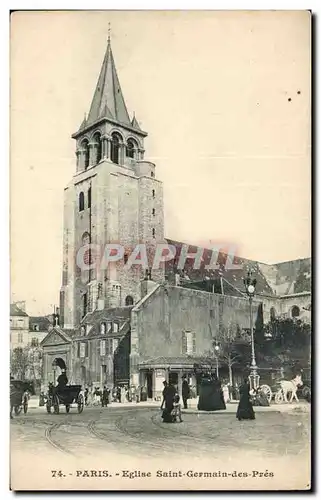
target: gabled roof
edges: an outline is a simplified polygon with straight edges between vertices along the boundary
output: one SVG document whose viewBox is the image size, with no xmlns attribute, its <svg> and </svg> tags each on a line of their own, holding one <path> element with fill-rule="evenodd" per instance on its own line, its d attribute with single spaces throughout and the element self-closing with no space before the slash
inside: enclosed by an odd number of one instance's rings
<svg viewBox="0 0 321 500">
<path fill-rule="evenodd" d="M 130 126 L 132 125 L 128 113 L 118 77 L 112 52 L 110 41 L 109 41 L 103 62 L 95 91 L 86 123 L 87 126 L 101 118 L 105 117 Z"/>
<path fill-rule="evenodd" d="M 17 306 L 16 304 L 10 304 L 10 316 L 27 317 L 28 317 L 28 314 Z"/>
<path fill-rule="evenodd" d="M 41 342 L 40 344 L 42 347 L 46 345 L 56 345 L 70 343 L 72 342 L 72 338 L 63 330 L 58 326 L 54 326 L 56 327 L 52 327 L 46 336 Z"/>
</svg>

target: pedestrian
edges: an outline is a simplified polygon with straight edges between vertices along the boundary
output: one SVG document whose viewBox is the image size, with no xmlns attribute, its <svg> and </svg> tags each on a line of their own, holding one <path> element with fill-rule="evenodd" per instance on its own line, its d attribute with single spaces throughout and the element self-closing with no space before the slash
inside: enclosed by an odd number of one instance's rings
<svg viewBox="0 0 321 500">
<path fill-rule="evenodd" d="M 224 403 L 226 404 L 230 399 L 229 388 L 227 383 L 224 383 L 222 388 L 223 392 Z"/>
<path fill-rule="evenodd" d="M 186 375 L 183 376 L 182 389 L 182 397 L 183 401 L 184 409 L 187 409 L 187 401 L 190 397 L 190 388 L 187 380 Z"/>
<path fill-rule="evenodd" d="M 198 410 L 211 411 L 221 410 L 225 410 L 226 406 L 224 400 L 223 393 L 220 382 L 216 376 L 213 377 L 208 373 L 202 380 L 200 388 L 198 404 Z"/>
<path fill-rule="evenodd" d="M 242 385 L 239 387 L 240 399 L 236 415 L 236 417 L 239 421 L 244 420 L 251 420 L 255 419 L 255 415 L 252 404 L 250 396 L 250 388 L 249 383 L 247 378 L 245 378 Z"/>
<path fill-rule="evenodd" d="M 165 407 L 162 413 L 163 422 L 169 423 L 173 422 L 173 418 L 172 413 L 174 406 L 174 397 L 176 393 L 176 389 L 170 384 L 166 383 L 168 382 L 166 381 L 163 382 L 164 387 L 163 392 L 163 400 L 161 405 L 161 409 L 163 409 L 164 404 L 166 406 Z"/>
<path fill-rule="evenodd" d="M 174 422 L 178 421 L 177 420 L 178 417 L 179 421 L 179 422 L 183 422 L 182 417 L 181 410 L 180 397 L 177 391 L 174 397 L 173 411 L 172 413 L 174 418 L 173 419 Z"/>
<path fill-rule="evenodd" d="M 108 403 L 108 392 L 106 387 L 105 385 L 102 392 L 101 401 L 102 407 L 107 407 Z"/>
<path fill-rule="evenodd" d="M 85 406 L 88 406 L 88 394 L 89 392 L 88 387 L 86 387 L 84 392 Z"/>
<path fill-rule="evenodd" d="M 125 402 L 126 394 L 126 387 L 124 386 L 122 386 L 120 390 L 120 402 L 124 403 Z"/>
</svg>

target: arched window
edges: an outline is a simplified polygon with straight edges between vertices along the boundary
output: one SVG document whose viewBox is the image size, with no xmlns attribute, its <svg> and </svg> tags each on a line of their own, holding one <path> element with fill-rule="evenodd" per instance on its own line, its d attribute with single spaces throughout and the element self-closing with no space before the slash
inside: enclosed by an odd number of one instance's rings
<svg viewBox="0 0 321 500">
<path fill-rule="evenodd" d="M 300 311 L 299 307 L 295 305 L 294 307 L 293 305 L 291 312 L 292 318 L 299 317 L 300 313 Z"/>
<path fill-rule="evenodd" d="M 155 175 L 153 171 L 151 171 L 151 177 L 154 177 Z"/>
<path fill-rule="evenodd" d="M 127 142 L 126 149 L 126 156 L 134 159 L 135 147 L 136 146 L 133 140 L 129 139 Z"/>
<path fill-rule="evenodd" d="M 134 301 L 132 296 L 128 295 L 125 299 L 125 304 L 126 306 L 130 306 L 134 304 Z"/>
<path fill-rule="evenodd" d="M 152 197 L 155 198 L 155 191 L 153 188 L 152 193 Z"/>
<path fill-rule="evenodd" d="M 95 145 L 96 153 L 96 164 L 97 164 L 101 161 L 102 157 L 102 143 L 101 134 L 97 132 L 97 133 L 94 134 L 93 139 Z"/>
<path fill-rule="evenodd" d="M 155 216 L 155 208 L 153 208 L 152 211 L 152 215 Z"/>
<path fill-rule="evenodd" d="M 87 197 L 88 195 L 88 208 L 91 208 L 91 186 L 88 190 Z"/>
<path fill-rule="evenodd" d="M 152 229 L 152 235 L 154 239 L 155 237 L 155 228 Z"/>
<path fill-rule="evenodd" d="M 119 155 L 120 149 L 121 138 L 118 133 L 114 133 L 112 134 L 111 149 L 111 159 L 113 163 L 119 164 L 120 160 L 120 153 Z"/>
<path fill-rule="evenodd" d="M 82 146 L 83 154 L 83 164 L 85 169 L 87 169 L 89 165 L 90 156 L 89 155 L 89 144 L 88 140 L 84 140 L 81 145 Z"/>
<path fill-rule="evenodd" d="M 271 322 L 275 321 L 276 317 L 276 312 L 274 307 L 273 306 L 270 310 L 270 320 Z"/>
<path fill-rule="evenodd" d="M 83 211 L 84 209 L 84 194 L 85 193 L 81 192 L 79 194 L 79 212 Z"/>
</svg>

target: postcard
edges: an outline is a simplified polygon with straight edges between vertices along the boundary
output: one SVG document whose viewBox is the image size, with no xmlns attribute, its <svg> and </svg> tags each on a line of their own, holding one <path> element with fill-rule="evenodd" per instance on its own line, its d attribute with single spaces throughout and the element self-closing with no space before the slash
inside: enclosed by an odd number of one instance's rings
<svg viewBox="0 0 321 500">
<path fill-rule="evenodd" d="M 214 491 L 233 490 L 309 490 L 311 486 L 311 16 L 311 11 L 16 11 L 11 14 L 10 188 L 11 238 L 10 373 L 10 488 L 15 491 L 95 490 Z"/>
</svg>

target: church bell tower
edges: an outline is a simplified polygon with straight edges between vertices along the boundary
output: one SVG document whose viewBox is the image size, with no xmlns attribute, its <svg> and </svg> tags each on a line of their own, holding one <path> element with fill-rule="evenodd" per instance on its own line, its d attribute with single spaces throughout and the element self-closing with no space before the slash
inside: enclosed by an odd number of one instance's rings
<svg viewBox="0 0 321 500">
<path fill-rule="evenodd" d="M 135 116 L 131 119 L 127 110 L 117 73 L 109 36 L 108 44 L 88 115 L 84 119 L 77 132 L 72 135 L 76 145 L 76 170 L 72 180 L 65 189 L 64 200 L 63 269 L 60 303 L 60 322 L 66 328 L 77 328 L 86 314 L 97 308 L 122 307 L 134 304 L 140 299 L 140 283 L 146 271 L 142 266 L 133 266 L 127 269 L 125 265 L 132 250 L 140 243 L 152 248 L 158 243 L 164 243 L 163 200 L 162 184 L 155 176 L 155 165 L 144 159 L 144 141 L 148 134 L 141 128 Z M 122 259 L 104 269 L 100 264 L 105 244 L 120 244 L 124 249 L 124 255 Z M 81 248 L 89 244 L 102 251 L 99 257 L 89 254 L 89 262 L 96 262 L 92 269 L 85 271 L 78 266 L 77 257 Z M 163 268 L 153 272 L 153 281 L 162 281 L 164 276 Z"/>
</svg>

